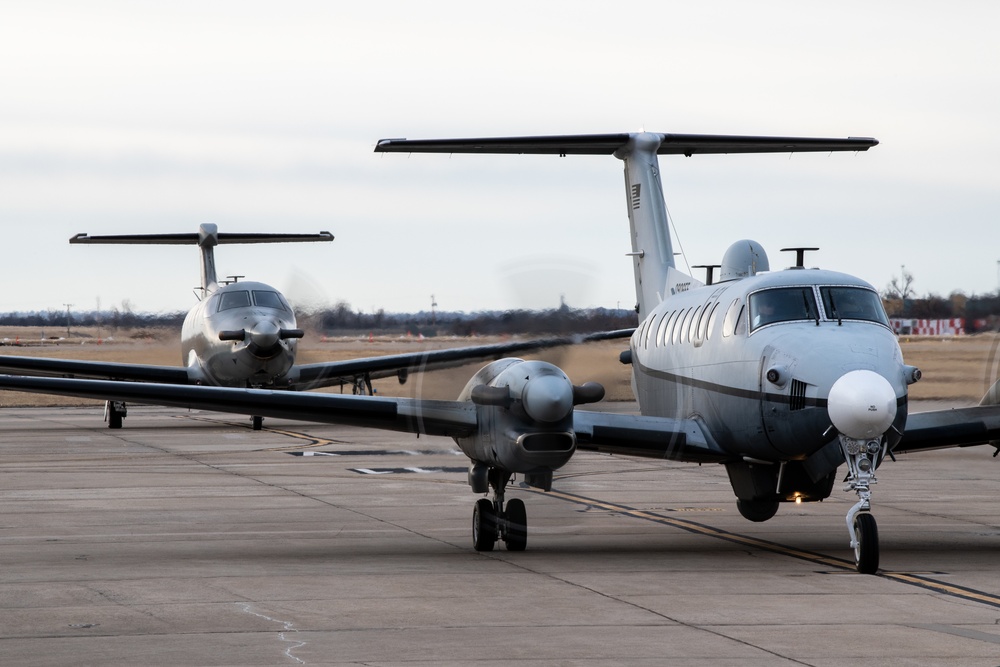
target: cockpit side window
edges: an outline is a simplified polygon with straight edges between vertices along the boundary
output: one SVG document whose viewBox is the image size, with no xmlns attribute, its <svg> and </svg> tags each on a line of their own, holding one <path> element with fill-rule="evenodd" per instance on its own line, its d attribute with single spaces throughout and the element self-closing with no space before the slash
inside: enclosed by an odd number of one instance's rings
<svg viewBox="0 0 1000 667">
<path fill-rule="evenodd" d="M 766 325 L 781 322 L 818 319 L 818 311 L 812 286 L 804 287 L 778 288 L 763 290 L 750 295 L 749 302 L 750 309 L 751 331 Z"/>
<path fill-rule="evenodd" d="M 228 291 L 221 294 L 220 296 L 218 312 L 220 312 L 234 308 L 247 307 L 251 305 L 249 292 L 245 290 L 239 291 Z"/>
<path fill-rule="evenodd" d="M 820 291 L 825 312 L 828 319 L 835 320 L 859 320 L 875 322 L 889 327 L 889 323 L 880 299 L 877 294 L 870 290 L 856 287 L 847 287 L 821 286 Z"/>
<path fill-rule="evenodd" d="M 277 292 L 269 291 L 253 290 L 253 298 L 254 304 L 259 307 L 270 308 L 281 310 L 286 310 L 284 303 Z"/>
</svg>

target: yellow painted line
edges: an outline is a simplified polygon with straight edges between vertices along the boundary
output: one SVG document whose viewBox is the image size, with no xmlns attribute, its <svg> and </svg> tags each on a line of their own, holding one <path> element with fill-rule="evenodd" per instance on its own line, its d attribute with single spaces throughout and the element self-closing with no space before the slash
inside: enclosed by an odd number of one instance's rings
<svg viewBox="0 0 1000 667">
<path fill-rule="evenodd" d="M 303 450 L 330 445 L 345 444 L 341 441 L 319 438 L 309 434 L 280 429 L 265 426 L 263 430 L 299 440 L 306 440 L 307 444 L 296 446 L 279 447 L 263 449 L 259 451 L 292 451 Z M 177 415 L 178 418 L 204 422 L 228 425 L 234 425 L 233 421 L 187 415 Z"/>
<path fill-rule="evenodd" d="M 640 519 L 674 527 L 689 532 L 804 560 L 856 574 L 855 562 L 723 530 L 686 519 L 676 518 L 574 494 L 554 490 L 549 492 L 535 491 L 537 493 L 555 497 L 573 503 L 607 510 Z M 947 583 L 927 576 L 880 570 L 875 576 L 918 587 L 952 597 L 1000 608 L 1000 595 Z"/>
</svg>

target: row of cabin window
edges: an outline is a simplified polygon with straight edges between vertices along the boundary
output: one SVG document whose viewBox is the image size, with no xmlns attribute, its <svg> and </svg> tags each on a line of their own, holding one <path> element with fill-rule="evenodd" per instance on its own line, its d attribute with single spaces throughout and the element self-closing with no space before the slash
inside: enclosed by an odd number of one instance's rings
<svg viewBox="0 0 1000 667">
<path fill-rule="evenodd" d="M 720 313 L 718 301 L 706 305 L 671 311 L 649 321 L 641 335 L 645 347 L 655 346 L 655 347 L 692 342 L 699 346 L 704 340 L 712 337 Z M 735 299 L 727 310 L 722 335 L 727 337 L 739 332 L 743 309 L 739 299 Z"/>
</svg>

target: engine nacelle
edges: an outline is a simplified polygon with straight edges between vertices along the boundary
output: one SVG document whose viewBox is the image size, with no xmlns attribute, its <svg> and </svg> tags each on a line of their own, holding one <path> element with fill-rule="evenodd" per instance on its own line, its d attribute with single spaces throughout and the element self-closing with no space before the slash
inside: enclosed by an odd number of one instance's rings
<svg viewBox="0 0 1000 667">
<path fill-rule="evenodd" d="M 458 398 L 476 403 L 479 425 L 477 435 L 455 439 L 465 454 L 476 463 L 499 468 L 509 472 L 524 474 L 527 481 L 551 479 L 551 471 L 560 468 L 571 458 L 576 448 L 576 438 L 573 428 L 573 408 L 576 404 L 594 402 L 603 398 L 603 388 L 595 382 L 576 387 L 561 369 L 546 362 L 509 358 L 490 363 L 475 374 Z"/>
</svg>

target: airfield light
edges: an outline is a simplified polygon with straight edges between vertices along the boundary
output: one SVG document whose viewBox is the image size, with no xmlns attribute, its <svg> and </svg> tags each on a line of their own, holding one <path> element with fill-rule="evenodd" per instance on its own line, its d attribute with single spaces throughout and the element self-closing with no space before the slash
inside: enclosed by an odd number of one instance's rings
<svg viewBox="0 0 1000 667">
<path fill-rule="evenodd" d="M 796 496 L 795 499 L 795 504 L 797 505 L 801 505 L 802 503 L 802 497 L 800 496 Z"/>
</svg>

